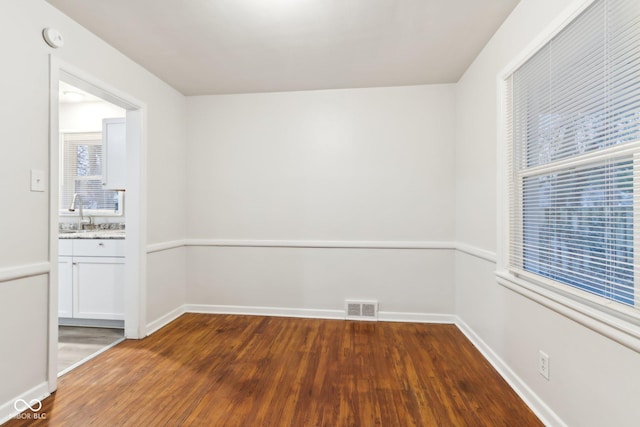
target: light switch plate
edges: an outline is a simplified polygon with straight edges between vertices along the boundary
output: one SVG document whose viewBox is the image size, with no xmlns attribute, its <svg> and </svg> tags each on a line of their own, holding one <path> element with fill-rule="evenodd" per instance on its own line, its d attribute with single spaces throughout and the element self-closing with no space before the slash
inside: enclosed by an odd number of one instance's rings
<svg viewBox="0 0 640 427">
<path fill-rule="evenodd" d="M 40 170 L 31 170 L 31 192 L 42 192 L 46 191 L 45 171 Z"/>
</svg>

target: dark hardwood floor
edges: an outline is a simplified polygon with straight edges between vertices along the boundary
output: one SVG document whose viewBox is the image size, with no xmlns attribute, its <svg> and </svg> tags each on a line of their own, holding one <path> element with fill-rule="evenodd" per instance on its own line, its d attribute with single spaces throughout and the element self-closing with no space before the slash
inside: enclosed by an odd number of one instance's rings
<svg viewBox="0 0 640 427">
<path fill-rule="evenodd" d="M 538 426 L 543 425 L 499 375 L 454 325 L 343 321 L 247 316 L 186 314 L 146 339 L 138 341 L 125 341 L 62 377 L 57 392 L 45 400 L 39 413 L 47 416 L 45 420 L 12 419 L 5 426 L 244 426 L 360 426 L 439 426 Z"/>
</svg>

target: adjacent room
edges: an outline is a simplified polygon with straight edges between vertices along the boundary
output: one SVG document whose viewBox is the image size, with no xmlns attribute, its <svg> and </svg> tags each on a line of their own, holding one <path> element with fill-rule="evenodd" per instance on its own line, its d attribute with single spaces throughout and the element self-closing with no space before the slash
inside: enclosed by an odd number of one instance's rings
<svg viewBox="0 0 640 427">
<path fill-rule="evenodd" d="M 4 0 L 0 6 L 0 47 L 3 54 L 0 194 L 6 202 L 0 217 L 0 424 L 11 426 L 49 425 L 364 426 L 636 426 L 640 417 L 640 195 L 640 3 L 636 0 L 234 0 L 173 1 L 169 0 Z"/>
<path fill-rule="evenodd" d="M 58 93 L 59 167 L 59 186 L 58 221 L 58 372 L 63 374 L 122 340 L 124 335 L 124 241 L 125 237 L 124 194 L 126 186 L 125 110 L 61 80 Z"/>
</svg>

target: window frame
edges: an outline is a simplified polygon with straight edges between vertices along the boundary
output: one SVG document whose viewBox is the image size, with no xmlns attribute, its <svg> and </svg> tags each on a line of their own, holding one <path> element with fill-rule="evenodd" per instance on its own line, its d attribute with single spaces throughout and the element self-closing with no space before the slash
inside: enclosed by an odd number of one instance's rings
<svg viewBox="0 0 640 427">
<path fill-rule="evenodd" d="M 65 182 L 64 172 L 65 173 L 64 163 L 66 143 L 65 139 L 65 135 L 74 134 L 95 134 L 100 137 L 95 140 L 97 145 L 102 143 L 101 131 L 59 130 L 59 167 L 60 199 L 63 197 L 62 186 Z M 118 196 L 118 211 L 103 209 L 97 209 L 83 208 L 83 214 L 87 217 L 124 217 L 124 196 L 122 191 L 114 190 L 109 191 L 116 191 Z M 78 211 L 72 212 L 68 211 L 68 206 L 64 206 L 59 199 L 59 205 L 58 216 L 65 218 L 69 218 L 78 217 Z"/>
<path fill-rule="evenodd" d="M 498 163 L 497 201 L 498 224 L 497 263 L 495 275 L 497 283 L 513 291 L 610 338 L 640 353 L 640 293 L 638 271 L 635 276 L 636 306 L 632 307 L 522 270 L 518 271 L 509 267 L 510 245 L 510 210 L 513 191 L 511 187 L 514 180 L 510 175 L 509 160 L 513 154 L 511 144 L 511 131 L 512 121 L 510 76 L 584 11 L 597 0 L 586 0 L 570 6 L 552 22 L 515 58 L 497 75 L 498 121 L 497 125 L 498 135 L 497 151 Z M 634 263 L 640 263 L 640 227 L 634 227 Z M 640 224 L 640 209 L 636 200 L 634 207 L 634 224 Z M 640 167 L 640 155 L 636 154 L 634 158 L 634 170 Z"/>
</svg>

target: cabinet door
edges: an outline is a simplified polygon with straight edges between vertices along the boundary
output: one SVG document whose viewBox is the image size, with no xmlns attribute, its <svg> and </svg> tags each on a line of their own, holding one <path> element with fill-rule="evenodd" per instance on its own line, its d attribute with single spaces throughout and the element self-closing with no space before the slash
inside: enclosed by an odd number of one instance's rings
<svg viewBox="0 0 640 427">
<path fill-rule="evenodd" d="M 124 320 L 124 258 L 96 257 L 74 257 L 73 269 L 74 273 L 73 281 L 74 299 L 74 318 Z"/>
<path fill-rule="evenodd" d="M 59 284 L 58 288 L 59 308 L 58 317 L 70 318 L 73 317 L 73 288 L 72 257 L 63 256 L 59 258 Z"/>
<path fill-rule="evenodd" d="M 102 184 L 104 189 L 117 190 L 122 190 L 126 189 L 126 118 L 118 118 L 116 119 L 103 119 L 102 141 L 103 148 L 103 179 Z"/>
</svg>

